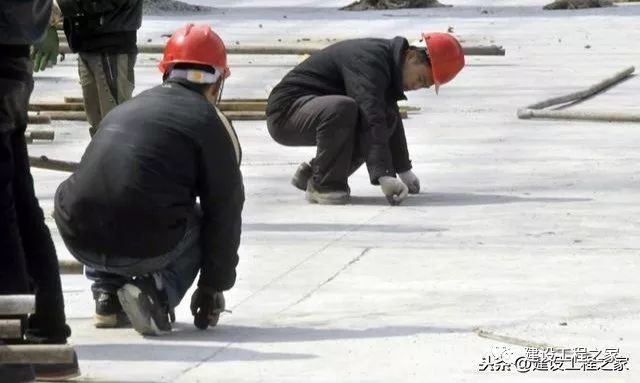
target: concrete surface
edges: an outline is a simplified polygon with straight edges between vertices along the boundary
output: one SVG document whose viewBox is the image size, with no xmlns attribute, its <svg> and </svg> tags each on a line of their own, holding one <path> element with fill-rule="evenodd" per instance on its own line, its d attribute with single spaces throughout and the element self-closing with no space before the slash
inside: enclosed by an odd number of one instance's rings
<svg viewBox="0 0 640 383">
<path fill-rule="evenodd" d="M 467 69 L 437 97 L 431 90 L 409 94 L 409 104 L 424 108 L 405 122 L 414 167 L 422 182 L 423 194 L 409 198 L 403 206 L 389 208 L 377 187 L 370 186 L 363 169 L 352 177 L 353 205 L 341 207 L 308 206 L 301 194 L 287 183 L 297 164 L 313 155 L 309 148 L 282 148 L 269 139 L 264 122 L 236 122 L 245 155 L 243 167 L 247 196 L 237 286 L 225 295 L 232 314 L 223 315 L 219 327 L 205 332 L 195 331 L 186 302 L 178 308 L 176 331 L 165 338 L 142 338 L 130 329 L 95 331 L 91 319 L 93 309 L 88 282 L 78 275 L 63 277 L 68 314 L 83 373 L 82 382 L 539 382 L 636 382 L 640 377 L 638 363 L 640 359 L 639 234 L 640 131 L 636 125 L 516 119 L 516 109 L 548 97 L 579 90 L 629 65 L 640 65 L 639 5 L 584 11 L 542 12 L 543 1 L 493 1 L 446 1 L 457 6 L 449 9 L 347 13 L 332 9 L 349 1 L 329 1 L 325 8 L 295 7 L 297 1 L 211 1 L 219 10 L 198 20 L 210 22 L 230 44 L 290 42 L 306 38 L 315 43 L 328 39 L 361 36 L 417 35 L 421 30 L 445 31 L 450 25 L 466 41 L 504 45 L 507 57 L 469 57 Z M 628 372 L 479 372 L 479 363 L 501 346 L 523 355 L 521 347 L 479 337 L 474 329 L 560 347 L 617 348 L 630 359 Z M 225 89 L 227 96 L 262 97 L 296 61 L 297 57 L 232 56 L 232 76 Z M 31 153 L 78 161 L 89 139 L 85 123 L 55 122 L 56 142 L 30 145 Z M 33 100 L 61 100 L 64 95 L 80 96 L 72 55 L 63 64 L 38 76 Z M 635 78 L 575 108 L 607 110 L 638 110 L 639 79 Z M 156 42 L 186 20 L 178 17 L 145 18 L 140 40 Z M 51 212 L 53 192 L 66 174 L 34 169 L 38 193 L 47 216 Z M 157 57 L 141 56 L 137 68 L 138 92 L 158 83 Z M 60 258 L 71 258 L 49 217 Z M 225 8 L 237 2 L 243 8 Z"/>
</svg>

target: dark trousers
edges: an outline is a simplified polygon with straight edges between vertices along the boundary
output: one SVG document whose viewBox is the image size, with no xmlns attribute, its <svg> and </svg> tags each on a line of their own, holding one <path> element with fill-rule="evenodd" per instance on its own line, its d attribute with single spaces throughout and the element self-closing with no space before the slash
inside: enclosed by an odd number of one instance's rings
<svg viewBox="0 0 640 383">
<path fill-rule="evenodd" d="M 270 115 L 267 120 L 269 132 L 273 139 L 280 144 L 288 146 L 317 146 L 316 156 L 311 162 L 313 172 L 312 183 L 315 189 L 322 192 L 339 190 L 348 191 L 347 178 L 365 161 L 359 158 L 359 154 L 356 148 L 359 109 L 357 103 L 350 97 L 338 95 L 328 96 L 310 96 L 301 98 L 294 102 L 288 111 Z"/>
<path fill-rule="evenodd" d="M 189 218 L 185 235 L 172 251 L 152 258 L 133 258 L 123 257 L 111 254 L 98 254 L 70 249 L 75 257 L 86 266 L 85 271 L 87 278 L 93 281 L 92 290 L 95 299 L 102 293 L 116 294 L 117 290 L 133 278 L 131 277 L 153 274 L 160 279 L 170 307 L 176 307 L 180 302 L 197 277 L 202 261 L 200 234 L 202 228 L 201 221 L 201 211 L 198 207 L 194 214 Z"/>
<path fill-rule="evenodd" d="M 30 319 L 30 327 L 43 337 L 66 337 L 64 306 L 56 251 L 49 231 L 45 223 L 43 214 L 35 194 L 24 134 L 26 129 L 28 104 L 33 85 L 31 61 L 26 57 L 3 57 L 0 61 L 0 294 L 28 294 L 36 292 L 36 313 Z"/>
</svg>

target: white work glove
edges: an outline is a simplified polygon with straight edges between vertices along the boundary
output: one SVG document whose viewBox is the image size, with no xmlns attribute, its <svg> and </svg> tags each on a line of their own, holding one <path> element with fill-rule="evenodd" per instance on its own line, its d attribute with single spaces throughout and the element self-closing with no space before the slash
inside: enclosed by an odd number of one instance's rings
<svg viewBox="0 0 640 383">
<path fill-rule="evenodd" d="M 384 176 L 379 178 L 379 182 L 382 190 L 386 197 L 390 205 L 399 205 L 408 195 L 408 187 L 400 180 L 394 177 Z"/>
<path fill-rule="evenodd" d="M 418 178 L 412 170 L 407 170 L 409 171 L 403 172 L 398 174 L 399 178 L 407 185 L 410 194 L 419 194 L 420 190 L 420 182 Z"/>
</svg>

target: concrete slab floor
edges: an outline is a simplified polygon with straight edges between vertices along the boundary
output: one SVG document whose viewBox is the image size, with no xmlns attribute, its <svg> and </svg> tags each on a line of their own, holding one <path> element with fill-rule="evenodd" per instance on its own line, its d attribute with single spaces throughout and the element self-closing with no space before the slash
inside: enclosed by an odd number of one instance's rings
<svg viewBox="0 0 640 383">
<path fill-rule="evenodd" d="M 163 338 L 142 338 L 130 329 L 95 330 L 91 323 L 93 309 L 88 282 L 79 276 L 63 276 L 67 310 L 83 373 L 82 382 L 426 382 L 634 382 L 639 380 L 640 340 L 639 184 L 640 132 L 637 125 L 516 119 L 516 109 L 545 98 L 582 89 L 629 65 L 640 65 L 639 4 L 609 9 L 547 13 L 538 9 L 545 1 L 495 2 L 450 1 L 450 9 L 346 13 L 330 8 L 347 2 L 328 2 L 326 8 L 293 8 L 297 1 L 257 2 L 213 2 L 220 11 L 193 19 L 211 23 L 226 40 L 243 44 L 373 35 L 386 36 L 417 34 L 421 29 L 443 31 L 452 25 L 460 36 L 480 43 L 504 45 L 506 57 L 469 57 L 467 69 L 437 97 L 430 91 L 409 94 L 408 104 L 424 108 L 405 121 L 414 166 L 425 190 L 399 207 L 388 206 L 377 187 L 370 186 L 364 169 L 352 177 L 353 204 L 342 207 L 309 206 L 288 181 L 298 163 L 314 155 L 310 148 L 281 148 L 269 138 L 264 122 L 236 122 L 245 155 L 243 167 L 247 196 L 237 286 L 225 295 L 232 314 L 223 315 L 219 327 L 205 332 L 194 330 L 186 302 L 178 308 L 175 332 Z M 477 336 L 477 327 L 500 335 L 561 347 L 616 348 L 629 359 L 629 370 L 618 372 L 479 372 L 483 359 L 505 346 L 516 355 L 525 355 L 523 347 Z M 263 97 L 298 58 L 233 56 L 231 60 L 233 74 L 226 88 L 228 97 Z M 90 139 L 84 122 L 54 122 L 56 141 L 30 145 L 31 154 L 78 161 Z M 55 100 L 80 94 L 72 55 L 60 65 L 37 76 L 33 100 Z M 635 78 L 578 107 L 585 109 L 638 111 L 639 80 Z M 66 174 L 34 169 L 37 191 L 48 217 L 55 189 Z M 156 41 L 188 19 L 179 16 L 145 19 L 140 39 Z M 159 83 L 155 56 L 141 55 L 136 70 L 138 92 Z M 61 259 L 70 258 L 50 217 L 48 221 Z"/>
</svg>

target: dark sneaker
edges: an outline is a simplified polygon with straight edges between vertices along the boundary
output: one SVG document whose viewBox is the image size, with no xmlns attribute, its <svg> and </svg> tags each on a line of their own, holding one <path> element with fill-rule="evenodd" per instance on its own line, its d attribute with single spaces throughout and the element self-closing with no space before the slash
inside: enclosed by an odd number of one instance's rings
<svg viewBox="0 0 640 383">
<path fill-rule="evenodd" d="M 326 205 L 343 205 L 348 204 L 350 200 L 350 196 L 348 191 L 336 191 L 320 192 L 315 189 L 312 182 L 309 182 L 306 192 L 306 200 L 312 203 L 316 203 Z"/>
<path fill-rule="evenodd" d="M 124 312 L 116 294 L 113 293 L 101 292 L 95 300 L 95 307 L 94 324 L 96 328 L 114 328 L 130 326 L 130 322 L 127 316 Z"/>
<path fill-rule="evenodd" d="M 73 362 L 69 363 L 43 364 L 33 364 L 33 367 L 37 381 L 65 381 L 72 379 L 81 375 L 78 363 L 78 359 L 75 350 L 73 353 L 74 357 Z"/>
<path fill-rule="evenodd" d="M 163 296 L 164 294 L 158 290 L 152 277 L 141 277 L 135 279 L 128 283 L 118 290 L 118 297 L 123 309 L 129 318 L 135 330 L 143 335 L 162 335 L 171 331 L 171 325 L 169 319 L 169 308 Z"/>
<path fill-rule="evenodd" d="M 312 170 L 311 166 L 307 163 L 303 161 L 298 167 L 291 181 L 292 185 L 300 190 L 305 191 L 307 190 L 307 184 L 309 180 L 312 176 Z"/>
<path fill-rule="evenodd" d="M 0 364 L 0 375 L 3 383 L 29 383 L 35 381 L 35 376 L 34 371 L 31 365 L 27 364 Z"/>
</svg>

